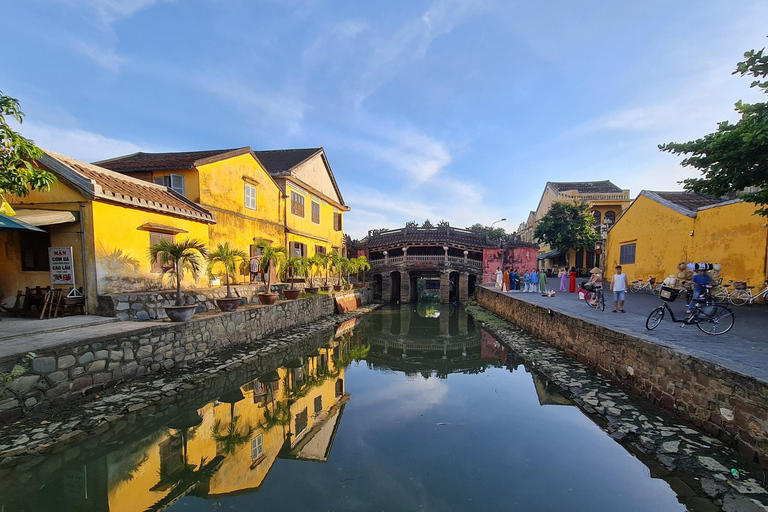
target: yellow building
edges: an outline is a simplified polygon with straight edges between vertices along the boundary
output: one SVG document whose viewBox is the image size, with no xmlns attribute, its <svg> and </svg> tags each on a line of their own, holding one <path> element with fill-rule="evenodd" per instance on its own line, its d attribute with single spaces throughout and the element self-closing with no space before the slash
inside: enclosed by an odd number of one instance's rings
<svg viewBox="0 0 768 512">
<path fill-rule="evenodd" d="M 554 202 L 585 202 L 589 204 L 595 219 L 595 226 L 605 223 L 612 224 L 631 203 L 629 190 L 623 190 L 609 180 L 592 182 L 547 182 L 539 203 L 536 210 L 529 213 L 527 220 L 519 226 L 517 235 L 525 242 L 539 243 L 534 237 L 536 226 L 547 213 Z M 567 255 L 553 250 L 546 244 L 540 244 L 539 253 L 539 262 L 540 268 L 566 267 L 587 268 L 598 266 L 600 258 L 591 247 L 580 250 L 570 249 Z"/>
<path fill-rule="evenodd" d="M 285 238 L 284 243 L 292 255 L 312 256 L 318 252 L 326 253 L 332 250 L 343 253 L 344 249 L 343 236 L 343 214 L 350 209 L 345 203 L 323 148 L 310 148 L 266 151 L 255 151 L 256 155 L 276 181 L 285 197 Z"/>
<path fill-rule="evenodd" d="M 721 263 L 722 267 L 721 276 L 725 281 L 749 279 L 752 285 L 758 285 L 764 281 L 768 272 L 768 223 L 765 218 L 754 214 L 755 205 L 737 200 L 724 200 L 690 192 L 660 192 L 644 190 L 610 229 L 607 244 L 606 265 L 609 269 L 620 264 L 631 279 L 644 279 L 651 276 L 661 279 L 678 271 L 676 266 L 681 262 Z"/>
<path fill-rule="evenodd" d="M 235 248 L 241 249 L 252 255 L 256 254 L 255 242 L 263 239 L 282 246 L 285 236 L 285 210 L 283 192 L 249 147 L 233 149 L 166 153 L 137 153 L 102 161 L 96 164 L 126 175 L 167 186 L 213 213 L 217 224 L 211 224 L 209 230 L 210 245 L 214 249 L 218 243 L 228 242 Z"/>
<path fill-rule="evenodd" d="M 75 287 L 84 289 L 89 310 L 94 311 L 97 303 L 97 295 L 158 288 L 162 268 L 150 263 L 147 255 L 150 245 L 161 238 L 198 238 L 207 244 L 209 227 L 215 224 L 214 217 L 208 210 L 163 186 L 126 176 L 49 151 L 45 151 L 37 165 L 55 174 L 59 181 L 47 192 L 34 191 L 25 198 L 6 197 L 17 212 L 18 218 L 41 228 L 45 232 L 0 232 L 0 246 L 3 251 L 0 261 L 0 295 L 7 296 L 29 287 L 52 285 L 48 254 L 48 247 L 72 247 Z M 187 286 L 196 285 L 187 279 Z"/>
</svg>

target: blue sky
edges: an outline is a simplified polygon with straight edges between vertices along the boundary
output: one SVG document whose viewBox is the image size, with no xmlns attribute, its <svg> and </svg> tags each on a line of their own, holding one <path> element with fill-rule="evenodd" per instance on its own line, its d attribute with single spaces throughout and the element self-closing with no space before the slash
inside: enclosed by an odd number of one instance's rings
<svg viewBox="0 0 768 512">
<path fill-rule="evenodd" d="M 359 238 L 369 229 L 400 226 L 409 220 L 447 220 L 460 227 L 507 218 L 501 225 L 512 232 L 536 206 L 546 181 L 609 180 L 637 195 L 642 189 L 674 190 L 691 172 L 678 166 L 679 158 L 657 151 L 657 143 L 689 140 L 714 130 L 718 121 L 735 118 L 734 101 L 763 99 L 749 87 L 749 79 L 730 75 L 745 50 L 766 46 L 768 1 L 617 2 L 613 1 L 379 0 L 28 0 L 6 3 L 3 8 L 1 91 L 20 99 L 28 118 L 20 130 L 40 145 L 90 162 L 136 151 L 183 151 L 248 146 L 259 149 L 323 146 L 351 211 L 344 230 Z"/>
</svg>

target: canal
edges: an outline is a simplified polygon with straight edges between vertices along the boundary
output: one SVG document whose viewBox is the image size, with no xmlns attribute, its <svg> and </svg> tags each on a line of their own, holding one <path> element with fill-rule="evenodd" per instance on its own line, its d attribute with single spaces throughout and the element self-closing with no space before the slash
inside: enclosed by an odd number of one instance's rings
<svg viewBox="0 0 768 512">
<path fill-rule="evenodd" d="M 189 408 L 129 436 L 114 436 L 107 442 L 85 439 L 61 465 L 42 473 L 43 464 L 21 463 L 11 477 L 0 482 L 0 511 L 88 511 L 357 510 L 686 511 L 668 482 L 651 477 L 648 467 L 611 438 L 554 385 L 518 360 L 460 308 L 421 303 L 414 305 L 380 309 L 342 327 L 311 351 L 251 380 L 233 383 L 214 400 L 199 407 Z"/>
</svg>

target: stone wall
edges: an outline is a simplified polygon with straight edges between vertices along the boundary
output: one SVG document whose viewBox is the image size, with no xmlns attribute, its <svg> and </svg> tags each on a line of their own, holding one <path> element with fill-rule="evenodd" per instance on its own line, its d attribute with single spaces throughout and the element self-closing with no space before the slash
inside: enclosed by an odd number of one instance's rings
<svg viewBox="0 0 768 512">
<path fill-rule="evenodd" d="M 628 334 L 623 333 L 505 295 L 483 288 L 477 288 L 477 303 L 492 313 L 513 323 L 563 351 L 567 354 L 642 396 L 672 411 L 727 443 L 737 446 L 740 453 L 747 458 L 756 459 L 764 466 L 768 466 L 768 384 L 710 362 L 704 361 Z"/>
<path fill-rule="evenodd" d="M 96 315 L 116 317 L 124 321 L 128 320 L 141 321 L 168 318 L 162 306 L 175 304 L 176 296 L 175 290 L 156 291 L 105 295 L 99 295 Z M 226 286 L 221 287 L 182 291 L 183 300 L 185 304 L 198 304 L 197 312 L 202 313 L 218 309 L 214 300 L 226 297 Z M 231 285 L 233 295 L 243 298 L 243 304 L 258 303 L 257 294 L 265 291 L 265 285 L 256 283 L 245 285 Z M 278 293 L 289 286 L 287 283 L 272 286 L 274 292 Z M 296 288 L 303 289 L 303 283 L 297 283 Z"/>
<path fill-rule="evenodd" d="M 218 313 L 201 316 L 184 323 L 154 322 L 145 329 L 125 335 L 105 336 L 45 351 L 38 351 L 30 372 L 15 380 L 4 389 L 0 388 L 0 422 L 12 419 L 32 408 L 66 401 L 129 380 L 203 358 L 234 345 L 255 341 L 282 330 L 303 325 L 334 314 L 334 303 L 332 295 L 318 295 L 310 298 L 280 302 L 275 305 L 247 307 L 232 313 Z M 19 357 L 0 360 L 0 371 L 8 373 Z M 363 303 L 370 304 L 372 295 L 368 289 L 362 291 Z"/>
</svg>

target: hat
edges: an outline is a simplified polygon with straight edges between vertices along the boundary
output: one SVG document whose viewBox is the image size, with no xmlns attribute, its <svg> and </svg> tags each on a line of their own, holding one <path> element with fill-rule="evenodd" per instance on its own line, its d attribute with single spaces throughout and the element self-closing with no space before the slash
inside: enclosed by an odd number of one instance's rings
<svg viewBox="0 0 768 512">
<path fill-rule="evenodd" d="M 598 267 L 594 267 L 590 272 L 592 274 L 600 274 L 601 272 L 601 271 Z"/>
</svg>

